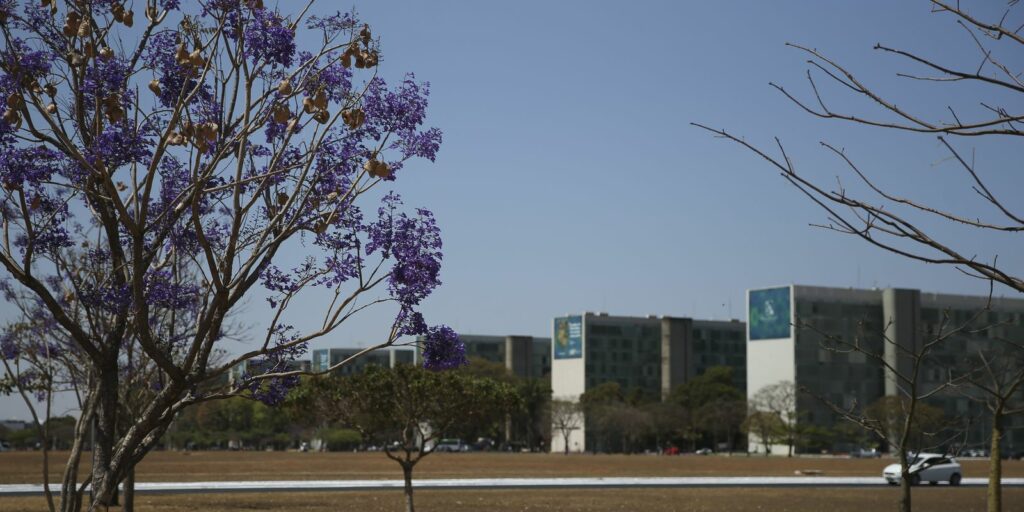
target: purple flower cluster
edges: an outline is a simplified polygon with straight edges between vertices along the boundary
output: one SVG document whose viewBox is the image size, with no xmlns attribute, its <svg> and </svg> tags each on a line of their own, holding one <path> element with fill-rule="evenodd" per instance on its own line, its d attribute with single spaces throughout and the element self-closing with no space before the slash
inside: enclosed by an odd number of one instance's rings
<svg viewBox="0 0 1024 512">
<path fill-rule="evenodd" d="M 402 306 L 409 307 L 417 305 L 437 287 L 441 284 L 439 278 L 442 257 L 440 232 L 431 212 L 418 208 L 416 217 L 411 217 L 404 213 L 395 213 L 401 202 L 400 196 L 391 192 L 382 201 L 377 222 L 368 227 L 370 241 L 366 247 L 367 255 L 380 250 L 384 258 L 393 257 L 395 261 L 389 280 L 389 292 Z"/>
<path fill-rule="evenodd" d="M 442 325 L 428 329 L 425 338 L 423 352 L 424 368 L 432 370 L 440 370 L 453 369 L 468 364 L 465 353 L 465 346 L 456 333 L 449 327 Z"/>
<path fill-rule="evenodd" d="M 244 42 L 247 55 L 252 59 L 253 63 L 268 63 L 272 66 L 290 67 L 296 50 L 295 39 L 295 31 L 287 26 L 283 18 L 277 13 L 268 9 L 256 9 L 244 30 Z"/>
</svg>

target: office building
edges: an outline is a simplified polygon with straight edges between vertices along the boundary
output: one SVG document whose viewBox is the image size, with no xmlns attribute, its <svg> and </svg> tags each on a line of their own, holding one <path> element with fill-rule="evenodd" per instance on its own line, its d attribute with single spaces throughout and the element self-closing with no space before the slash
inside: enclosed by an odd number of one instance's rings
<svg viewBox="0 0 1024 512">
<path fill-rule="evenodd" d="M 361 371 L 368 365 L 374 365 L 388 368 L 392 368 L 398 364 L 416 364 L 416 351 L 411 347 L 388 347 L 375 350 L 362 355 L 335 370 L 335 375 L 350 375 Z M 330 349 L 314 349 L 312 355 L 312 369 L 316 372 L 322 372 L 355 356 L 366 348 L 332 348 Z"/>
<path fill-rule="evenodd" d="M 726 321 L 697 320 L 686 318 L 648 316 L 644 317 L 610 316 L 606 313 L 585 313 L 581 315 L 570 315 L 554 319 L 552 351 L 552 395 L 555 399 L 575 401 L 587 390 L 606 382 L 617 382 L 624 391 L 637 391 L 650 398 L 661 399 L 677 386 L 699 375 L 712 366 L 731 366 L 734 371 L 735 384 L 741 389 L 745 388 L 746 371 L 745 324 L 736 320 Z M 584 417 L 582 426 L 570 434 L 570 451 L 585 451 L 592 442 Z M 558 453 L 564 449 L 564 440 L 559 436 L 553 436 L 551 450 Z"/>
<path fill-rule="evenodd" d="M 747 291 L 748 315 L 746 360 L 758 362 L 747 366 L 748 399 L 767 386 L 781 382 L 793 382 L 798 391 L 795 416 L 800 423 L 832 431 L 841 421 L 827 402 L 846 409 L 868 406 L 885 396 L 899 396 L 901 383 L 896 373 L 910 374 L 911 360 L 906 356 L 962 324 L 971 326 L 935 344 L 921 366 L 918 395 L 923 395 L 948 382 L 951 374 L 960 375 L 980 349 L 990 354 L 1001 353 L 1002 340 L 1024 340 L 1024 300 L 1000 298 L 985 297 L 927 293 L 911 289 L 848 289 L 795 285 Z M 941 409 L 953 428 L 961 428 L 967 435 L 956 442 L 968 447 L 985 447 L 991 424 L 981 404 L 971 398 L 970 386 L 962 387 L 933 395 L 926 402 Z M 1024 449 L 1024 428 L 1024 418 L 1017 417 L 1003 438 L 1007 448 Z M 821 449 L 842 450 L 854 448 L 841 438 Z M 763 452 L 766 448 L 755 435 L 749 437 L 750 450 Z M 771 446 L 772 453 L 786 453 L 786 447 Z M 1023 360 L 1019 349 L 1013 357 Z M 861 350 L 848 350 L 855 343 Z"/>
</svg>

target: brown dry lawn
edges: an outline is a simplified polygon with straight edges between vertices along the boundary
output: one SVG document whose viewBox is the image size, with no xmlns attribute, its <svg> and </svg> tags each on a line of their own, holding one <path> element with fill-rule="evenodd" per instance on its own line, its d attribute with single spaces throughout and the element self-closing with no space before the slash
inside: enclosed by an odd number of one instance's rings
<svg viewBox="0 0 1024 512">
<path fill-rule="evenodd" d="M 438 453 L 426 457 L 416 468 L 415 478 L 550 477 L 633 476 L 770 476 L 793 475 L 796 470 L 821 470 L 829 476 L 880 476 L 882 469 L 891 459 L 788 458 L 751 456 L 706 456 L 584 455 L 483 453 L 456 454 Z M 147 456 L 137 470 L 137 481 L 313 480 L 318 479 L 398 479 L 402 477 L 398 465 L 381 453 L 215 452 L 154 452 Z M 41 456 L 38 452 L 0 452 L 0 484 L 19 483 L 42 483 Z M 987 460 L 961 460 L 965 477 L 983 477 L 987 475 Z M 1024 461 L 1005 461 L 1004 477 L 1024 477 Z M 51 462 L 52 481 L 58 481 L 66 453 L 56 453 Z M 84 473 L 88 466 L 87 455 L 82 468 Z"/>
<path fill-rule="evenodd" d="M 418 512 L 519 511 L 584 511 L 607 512 L 615 511 L 688 512 L 720 511 L 747 512 L 779 511 L 786 512 L 827 512 L 895 510 L 898 490 L 894 488 L 863 489 L 769 488 L 751 488 L 735 489 L 703 488 L 659 489 L 604 489 L 455 491 L 427 490 L 416 492 L 416 503 Z M 208 512 L 235 511 L 286 511 L 335 512 L 339 511 L 400 512 L 405 509 L 401 491 L 385 492 L 234 493 L 191 495 L 141 495 L 136 498 L 136 509 L 141 511 L 182 512 L 197 510 Z M 985 511 L 985 488 L 921 487 L 913 491 L 915 510 L 934 512 L 956 512 Z M 0 498 L 0 512 L 34 512 L 46 509 L 43 499 L 35 498 Z M 1024 488 L 1004 490 L 1004 511 L 1021 511 L 1024 506 Z"/>
<path fill-rule="evenodd" d="M 416 492 L 419 511 L 533 511 L 554 510 L 577 511 L 794 511 L 865 511 L 895 509 L 897 488 L 690 488 L 522 490 L 425 490 Z M 416 478 L 627 476 L 714 476 L 791 475 L 797 470 L 821 470 L 833 476 L 877 476 L 890 459 L 861 460 L 820 458 L 698 456 L 584 455 L 473 453 L 469 454 L 432 454 L 417 467 Z M 301 479 L 400 479 L 399 466 L 379 453 L 214 452 L 152 452 L 138 468 L 138 481 L 296 480 Z M 136 510 L 166 512 L 203 511 L 401 511 L 403 506 L 401 491 L 351 492 L 250 493 L 138 495 Z M 914 489 L 915 509 L 933 511 L 980 511 L 985 509 L 985 488 L 951 488 L 939 486 Z M 34 452 L 0 452 L 0 483 L 37 483 L 41 481 L 41 455 Z M 0 512 L 45 510 L 45 503 L 40 497 L 0 498 Z M 1004 511 L 1024 510 L 1024 489 L 1005 488 Z M 987 472 L 987 460 L 962 460 L 966 477 L 984 477 Z M 1007 461 L 1003 467 L 1006 477 L 1024 477 L 1024 461 Z M 51 473 L 58 480 L 60 466 L 66 454 L 57 453 Z"/>
</svg>

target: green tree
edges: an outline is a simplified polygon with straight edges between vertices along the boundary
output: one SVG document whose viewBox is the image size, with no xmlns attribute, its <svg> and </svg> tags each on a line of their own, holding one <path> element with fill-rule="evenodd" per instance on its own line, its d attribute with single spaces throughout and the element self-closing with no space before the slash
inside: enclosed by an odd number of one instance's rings
<svg viewBox="0 0 1024 512">
<path fill-rule="evenodd" d="M 456 435 L 498 423 L 521 405 L 513 386 L 507 383 L 473 376 L 460 371 L 436 372 L 412 366 L 402 365 L 392 369 L 368 367 L 364 372 L 350 376 L 311 379 L 308 386 L 297 394 L 295 400 L 329 420 L 340 421 L 359 431 L 366 440 L 387 443 L 385 454 L 401 466 L 405 483 L 406 512 L 414 512 L 412 477 L 414 466 L 433 451 L 436 441 L 447 435 Z"/>
</svg>

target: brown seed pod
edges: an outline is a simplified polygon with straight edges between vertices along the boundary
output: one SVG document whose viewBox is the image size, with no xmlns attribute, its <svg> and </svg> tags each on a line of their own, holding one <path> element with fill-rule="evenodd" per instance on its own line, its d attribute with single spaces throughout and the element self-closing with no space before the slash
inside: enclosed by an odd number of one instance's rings
<svg viewBox="0 0 1024 512">
<path fill-rule="evenodd" d="M 364 44 L 369 44 L 371 37 L 371 32 L 368 24 L 364 24 L 360 32 L 360 37 Z"/>
<path fill-rule="evenodd" d="M 116 123 L 123 119 L 125 115 L 124 110 L 120 106 L 116 106 L 107 109 L 107 116 L 111 123 Z"/>
<path fill-rule="evenodd" d="M 310 114 L 314 113 L 316 109 L 313 99 L 309 97 L 305 97 L 303 100 L 303 109 L 305 113 Z"/>
<path fill-rule="evenodd" d="M 319 89 L 313 98 L 314 106 L 320 109 L 326 109 L 328 105 L 328 99 L 326 93 L 323 89 Z"/>
<path fill-rule="evenodd" d="M 167 140 L 167 144 L 171 146 L 181 146 L 185 144 L 185 137 L 181 134 L 176 132 L 172 132 Z"/>
<path fill-rule="evenodd" d="M 113 50 L 109 47 L 102 47 L 99 52 L 99 56 L 105 60 L 108 60 L 114 56 Z"/>
<path fill-rule="evenodd" d="M 149 83 L 148 87 L 155 95 L 160 96 L 161 94 L 160 81 L 157 79 L 153 79 Z"/>
<path fill-rule="evenodd" d="M 182 128 L 181 133 L 187 138 L 192 138 L 195 133 L 195 127 L 191 121 L 186 121 L 182 124 Z"/>
<path fill-rule="evenodd" d="M 362 69 L 366 67 L 366 62 L 364 56 L 365 55 L 361 52 L 354 55 L 355 59 L 354 64 L 355 68 Z"/>
<path fill-rule="evenodd" d="M 73 66 L 79 66 L 83 65 L 86 61 L 86 57 L 78 52 L 72 52 L 70 55 L 70 61 Z"/>
<path fill-rule="evenodd" d="M 41 196 L 37 195 L 34 195 L 29 205 L 30 209 L 34 209 L 32 210 L 38 209 L 41 205 L 42 199 L 41 201 Z"/>
<path fill-rule="evenodd" d="M 283 206 L 286 204 L 289 198 L 288 194 L 287 194 L 283 192 L 279 192 L 277 195 L 277 199 L 278 205 Z"/>
<path fill-rule="evenodd" d="M 178 44 L 175 55 L 176 63 L 180 65 L 185 65 L 189 63 L 189 55 L 184 44 Z"/>
<path fill-rule="evenodd" d="M 124 182 L 118 181 L 115 186 L 117 190 L 122 192 L 128 189 L 127 185 Z"/>
<path fill-rule="evenodd" d="M 344 68 L 350 68 L 352 64 L 351 54 L 347 53 L 349 52 L 344 52 L 340 58 L 340 62 Z"/>
<path fill-rule="evenodd" d="M 260 9 L 264 9 L 264 2 L 261 0 L 249 0 L 248 4 L 251 9 L 256 10 Z"/>
<path fill-rule="evenodd" d="M 204 133 L 206 138 L 211 141 L 216 140 L 218 133 L 219 129 L 219 125 L 217 123 L 209 122 L 204 125 Z"/>
<path fill-rule="evenodd" d="M 205 61 L 203 58 L 199 49 L 197 49 L 189 54 L 189 64 L 197 68 L 204 67 Z"/>
<path fill-rule="evenodd" d="M 88 37 L 91 33 L 91 20 L 87 18 L 81 21 L 78 25 L 77 30 L 77 36 L 83 38 Z"/>
<path fill-rule="evenodd" d="M 272 117 L 275 123 L 285 123 L 289 119 L 291 115 L 287 105 L 281 104 L 275 106 L 272 112 Z"/>
<path fill-rule="evenodd" d="M 119 3 L 114 3 L 111 7 L 111 12 L 112 16 L 116 22 L 122 22 L 123 20 L 125 10 L 123 5 Z"/>
<path fill-rule="evenodd" d="M 19 124 L 21 119 L 20 114 L 16 111 L 12 109 L 8 109 L 4 111 L 2 118 L 4 122 L 11 125 L 15 125 Z"/>
<path fill-rule="evenodd" d="M 7 98 L 6 103 L 9 108 L 16 109 L 20 109 L 24 105 L 24 101 L 21 95 L 17 93 L 13 93 Z"/>
<path fill-rule="evenodd" d="M 370 52 L 365 52 L 364 59 L 364 64 L 366 68 L 371 68 L 376 66 L 378 62 L 378 54 L 374 51 Z"/>
<path fill-rule="evenodd" d="M 322 124 L 328 122 L 330 116 L 328 111 L 324 110 L 319 110 L 313 115 L 313 119 Z"/>
<path fill-rule="evenodd" d="M 122 21 L 125 26 L 130 28 L 133 26 L 134 14 L 132 10 L 127 10 L 124 14 L 123 21 Z"/>
<path fill-rule="evenodd" d="M 285 79 L 280 82 L 278 89 L 278 93 L 283 96 L 288 96 L 292 94 L 293 90 L 292 84 L 291 84 L 290 80 Z"/>
<path fill-rule="evenodd" d="M 56 87 L 55 85 L 51 83 L 47 83 L 43 88 L 43 90 L 48 96 L 52 97 L 56 95 L 57 91 Z"/>
<path fill-rule="evenodd" d="M 53 1 L 54 0 L 41 0 L 41 6 L 45 7 L 50 5 Z"/>
<path fill-rule="evenodd" d="M 84 47 L 84 51 L 85 57 L 89 59 L 94 58 L 96 54 L 94 45 L 91 41 L 87 41 Z"/>
<path fill-rule="evenodd" d="M 53 115 L 57 113 L 57 105 L 53 103 L 49 103 L 46 108 L 46 112 L 51 115 Z"/>
</svg>

